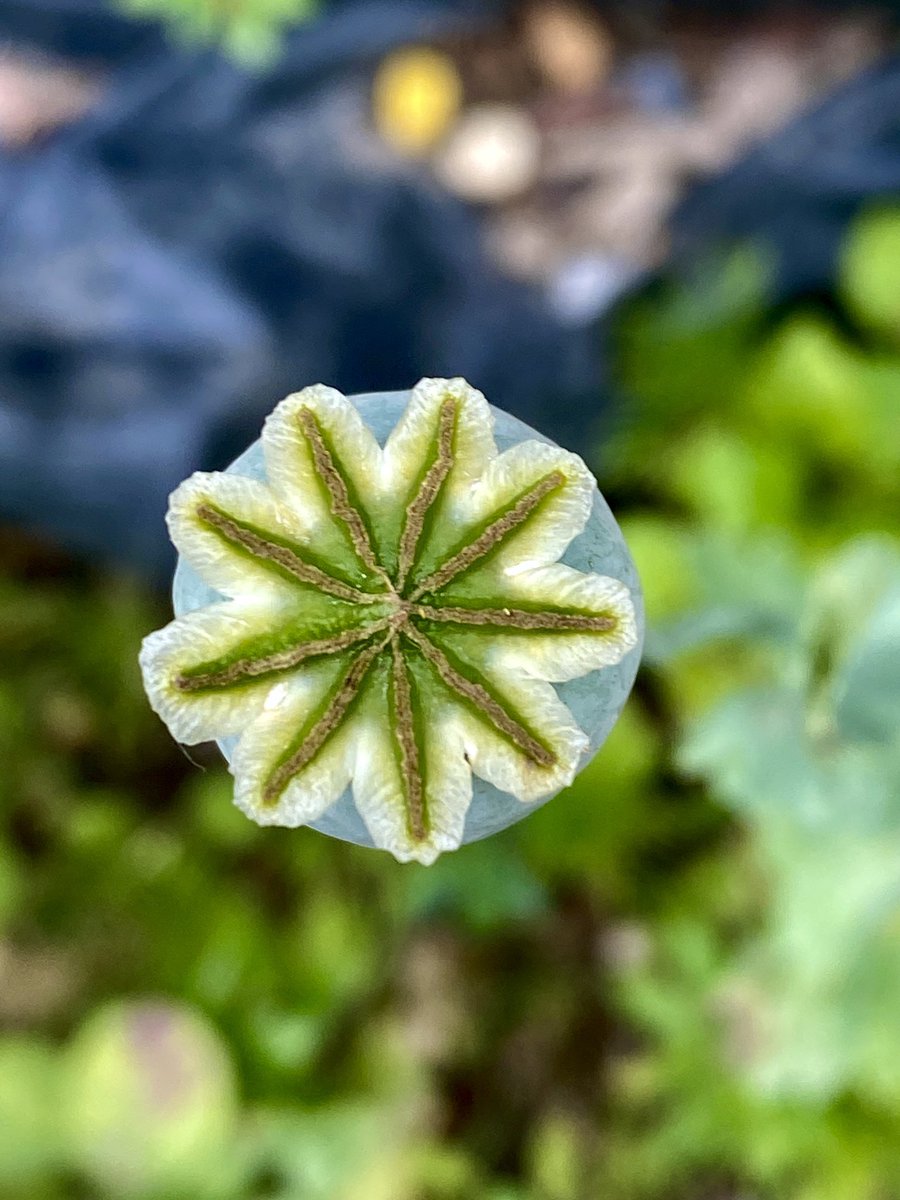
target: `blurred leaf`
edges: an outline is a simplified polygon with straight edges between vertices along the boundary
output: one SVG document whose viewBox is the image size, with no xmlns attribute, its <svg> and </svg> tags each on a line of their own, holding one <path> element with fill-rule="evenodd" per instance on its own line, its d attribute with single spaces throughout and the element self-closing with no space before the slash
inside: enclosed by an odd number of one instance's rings
<svg viewBox="0 0 900 1200">
<path fill-rule="evenodd" d="M 776 823 L 794 823 L 811 828 L 857 829 L 895 828 L 900 822 L 900 754 L 817 738 L 807 729 L 805 693 L 785 687 L 735 694 L 694 723 L 678 751 L 678 761 L 683 770 L 703 776 L 722 801 L 751 819 Z"/>
<path fill-rule="evenodd" d="M 38 1039 L 20 1036 L 4 1038 L 0 1043 L 0 1184 L 3 1188 L 27 1184 L 34 1185 L 57 1169 L 62 1158 L 62 1149 L 58 1119 L 58 1066 L 54 1049 Z"/>
<path fill-rule="evenodd" d="M 268 966 L 265 950 L 259 944 L 259 920 L 249 901 L 236 890 L 233 894 L 220 897 L 203 915 L 203 922 L 198 921 L 195 930 L 196 941 L 189 970 L 184 977 L 185 992 L 214 1012 L 229 1006 L 247 1007 L 251 997 L 270 982 L 272 973 Z"/>
<path fill-rule="evenodd" d="M 184 792 L 184 802 L 191 811 L 201 836 L 208 844 L 224 850 L 241 849 L 259 840 L 260 834 L 259 828 L 233 803 L 233 780 L 223 765 L 197 773 L 190 778 Z"/>
<path fill-rule="evenodd" d="M 895 1104 L 900 1097 L 900 1081 L 892 1065 L 900 1052 L 900 1030 L 890 1014 L 900 981 L 900 836 L 870 836 L 844 832 L 837 838 L 830 829 L 818 833 L 769 830 L 765 839 L 775 887 L 772 917 L 765 935 L 745 953 L 743 972 L 757 990 L 756 1030 L 743 1066 L 763 1093 L 821 1099 L 856 1085 L 881 1102 Z"/>
<path fill-rule="evenodd" d="M 627 390 L 640 396 L 643 423 L 651 424 L 656 415 L 677 412 L 680 417 L 708 407 L 719 406 L 730 393 L 745 364 L 748 352 L 759 330 L 772 270 L 760 248 L 747 247 L 691 265 L 690 271 L 658 284 L 625 308 L 618 331 L 619 368 Z"/>
<path fill-rule="evenodd" d="M 545 909 L 547 897 L 539 882 L 513 851 L 512 834 L 468 844 L 454 855 L 445 856 L 427 871 L 414 871 L 405 873 L 405 910 L 412 920 L 450 919 L 478 933 L 487 933 L 497 928 L 538 915 Z"/>
<path fill-rule="evenodd" d="M 696 601 L 697 581 L 690 555 L 691 532 L 684 524 L 647 513 L 625 517 L 620 524 L 640 576 L 648 622 L 651 629 L 659 621 L 683 610 Z"/>
<path fill-rule="evenodd" d="M 129 811 L 128 799 L 124 794 L 85 789 L 79 793 L 78 803 L 68 816 L 65 828 L 65 837 L 73 855 L 80 855 L 89 861 L 118 847 L 132 827 L 134 819 Z"/>
<path fill-rule="evenodd" d="M 826 676 L 822 690 L 843 738 L 889 742 L 900 738 L 900 544 L 884 536 L 872 536 L 854 541 L 826 561 L 814 579 L 806 624 L 816 672 Z"/>
<path fill-rule="evenodd" d="M 845 737 L 886 741 L 898 738 L 898 711 L 900 707 L 900 583 L 885 598 L 849 653 L 835 684 L 836 717 Z"/>
<path fill-rule="evenodd" d="M 567 1200 L 582 1194 L 586 1175 L 583 1147 L 583 1137 L 574 1121 L 563 1113 L 551 1113 L 546 1115 L 534 1133 L 529 1155 L 530 1159 L 532 1185 L 537 1196 L 542 1200 Z"/>
<path fill-rule="evenodd" d="M 338 1200 L 453 1200 L 481 1200 L 483 1193 L 477 1185 L 477 1172 L 471 1160 L 458 1148 L 430 1140 L 421 1140 L 404 1144 L 397 1138 L 397 1145 L 384 1145 L 354 1177 L 350 1185 L 340 1190 Z"/>
<path fill-rule="evenodd" d="M 804 618 L 805 636 L 815 654 L 820 643 L 827 643 L 830 651 L 829 658 L 838 660 L 842 658 L 900 580 L 900 542 L 884 534 L 869 534 L 855 539 L 841 547 L 822 561 L 812 579 Z"/>
<path fill-rule="evenodd" d="M 764 443 L 752 442 L 740 433 L 705 424 L 683 438 L 676 454 L 672 455 L 667 464 L 670 474 L 667 492 L 681 501 L 710 528 L 738 535 L 756 527 L 790 519 L 795 515 L 798 504 L 797 471 L 786 456 L 775 452 Z"/>
<path fill-rule="evenodd" d="M 287 1008 L 277 1008 L 269 1003 L 254 1009 L 248 1020 L 253 1050 L 264 1062 L 287 1074 L 294 1080 L 314 1063 L 316 1054 L 320 1051 L 327 1025 L 323 1014 L 300 1013 Z"/>
<path fill-rule="evenodd" d="M 25 874 L 12 847 L 0 846 L 0 930 L 2 930 L 20 907 L 27 893 Z"/>
<path fill-rule="evenodd" d="M 384 951 L 373 936 L 372 925 L 366 913 L 353 903 L 342 903 L 340 893 L 322 879 L 316 892 L 308 898 L 296 915 L 296 920 L 289 932 L 284 952 L 291 966 L 297 996 L 305 1008 L 315 1011 L 329 1008 L 352 999 L 370 984 Z"/>
<path fill-rule="evenodd" d="M 862 326 L 896 344 L 900 344 L 900 234 L 900 208 L 876 208 L 863 213 L 852 226 L 841 255 L 839 284 L 845 303 Z"/>
<path fill-rule="evenodd" d="M 240 62 L 252 66 L 263 63 L 277 53 L 283 32 L 292 25 L 309 19 L 318 7 L 318 0 L 236 0 L 228 5 L 212 0 L 116 0 L 124 8 L 139 17 L 162 18 L 168 22 L 176 36 L 189 42 L 200 41 L 217 42 Z"/>
<path fill-rule="evenodd" d="M 695 598 L 693 610 L 679 618 L 658 625 L 648 634 L 646 654 L 650 661 L 665 662 L 689 649 L 723 638 L 764 639 L 789 647 L 795 640 L 803 593 L 803 576 L 796 552 L 787 539 L 771 534 L 753 539 L 735 540 L 711 533 L 684 537 L 685 554 L 695 581 Z"/>
<path fill-rule="evenodd" d="M 890 436 L 890 423 L 875 388 L 876 380 L 869 359 L 822 317 L 809 313 L 799 313 L 788 317 L 760 354 L 743 390 L 748 417 L 776 440 L 781 454 L 793 460 L 802 480 L 809 472 L 811 459 L 821 459 L 820 472 L 827 467 L 839 467 L 845 474 L 844 486 L 859 485 L 884 456 L 881 439 Z M 842 500 L 840 495 L 821 497 L 825 502 Z"/>
<path fill-rule="evenodd" d="M 633 699 L 626 706 L 606 743 L 571 786 L 534 814 L 515 831 L 528 863 L 542 877 L 584 882 L 608 896 L 620 894 L 627 887 L 639 856 L 659 830 L 659 818 L 655 822 L 647 794 L 661 753 L 654 731 Z"/>
<path fill-rule="evenodd" d="M 261 1109 L 254 1114 L 251 1135 L 255 1159 L 271 1179 L 266 1194 L 277 1200 L 337 1200 L 344 1195 L 351 1195 L 353 1182 L 373 1159 L 394 1149 L 396 1144 L 391 1142 L 392 1126 L 391 1117 L 376 1106 L 363 1103 L 340 1102 L 319 1110 Z"/>
</svg>

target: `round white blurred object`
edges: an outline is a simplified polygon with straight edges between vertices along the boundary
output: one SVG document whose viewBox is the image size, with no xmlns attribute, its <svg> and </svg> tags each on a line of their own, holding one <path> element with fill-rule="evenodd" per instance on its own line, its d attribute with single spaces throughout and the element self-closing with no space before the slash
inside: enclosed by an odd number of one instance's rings
<svg viewBox="0 0 900 1200">
<path fill-rule="evenodd" d="M 473 107 L 462 117 L 434 162 L 435 171 L 442 183 L 451 191 L 466 199 L 486 203 L 499 203 L 522 193 L 534 182 L 538 171 L 540 151 L 540 136 L 532 120 L 521 110 L 512 106 L 492 104 Z"/>
</svg>

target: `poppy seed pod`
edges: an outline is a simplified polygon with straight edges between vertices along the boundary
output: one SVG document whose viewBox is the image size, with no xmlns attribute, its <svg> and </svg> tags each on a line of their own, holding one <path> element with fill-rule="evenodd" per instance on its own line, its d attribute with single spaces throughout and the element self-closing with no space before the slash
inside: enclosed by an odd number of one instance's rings
<svg viewBox="0 0 900 1200">
<path fill-rule="evenodd" d="M 173 493 L 167 521 L 180 557 L 174 592 L 176 620 L 145 640 L 140 659 L 150 702 L 180 742 L 218 741 L 235 777 L 235 803 L 257 823 L 312 827 L 346 840 L 387 849 L 402 861 L 433 862 L 441 852 L 499 831 L 568 785 L 605 739 L 620 711 L 636 673 L 642 630 L 638 579 L 620 533 L 584 462 L 495 408 L 462 379 L 424 379 L 409 393 L 369 394 L 348 399 L 333 389 L 315 385 L 285 399 L 267 419 L 261 438 L 223 473 L 195 474 Z"/>
</svg>

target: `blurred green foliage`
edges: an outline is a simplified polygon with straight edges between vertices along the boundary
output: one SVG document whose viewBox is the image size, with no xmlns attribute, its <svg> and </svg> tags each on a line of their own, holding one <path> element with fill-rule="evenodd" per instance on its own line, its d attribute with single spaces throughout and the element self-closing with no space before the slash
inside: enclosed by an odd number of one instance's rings
<svg viewBox="0 0 900 1200">
<path fill-rule="evenodd" d="M 251 66 L 265 62 L 277 54 L 285 30 L 312 17 L 320 6 L 317 0 L 199 0 L 116 0 L 120 7 L 133 16 L 164 19 L 175 39 L 189 43 L 208 43 L 218 45 L 238 62 Z"/>
<path fill-rule="evenodd" d="M 143 700 L 135 662 L 140 637 L 165 619 L 165 605 L 130 582 L 96 575 L 9 534 L 2 539 L 0 723 L 0 1196 L 5 1200 L 684 1200 L 742 1196 L 773 1200 L 890 1200 L 900 1194 L 900 545 L 896 536 L 900 478 L 900 314 L 890 282 L 900 275 L 900 217 L 884 210 L 864 216 L 849 236 L 835 296 L 772 312 L 765 255 L 748 247 L 657 284 L 629 302 L 616 329 L 621 390 L 631 399 L 598 464 L 645 581 L 651 635 L 638 687 L 609 742 L 572 788 L 516 828 L 421 869 L 302 830 L 257 829 L 231 805 L 230 778 L 212 752 L 195 765 L 179 754 Z"/>
<path fill-rule="evenodd" d="M 900 538 L 900 213 L 881 210 L 859 218 L 843 250 L 836 293 L 778 313 L 766 306 L 766 255 L 747 246 L 646 291 L 623 314 L 619 329 L 621 384 L 634 398 L 631 421 L 611 440 L 605 465 L 632 507 L 624 525 L 646 585 L 650 627 L 644 683 L 672 727 L 669 767 L 738 819 L 728 838 L 701 863 L 679 873 L 667 901 L 654 913 L 652 951 L 622 975 L 617 995 L 646 1041 L 624 1080 L 638 1079 L 634 1105 L 622 1104 L 622 1195 L 666 1195 L 675 1172 L 712 1175 L 763 1195 L 833 1200 L 900 1196 L 900 1025 L 895 1017 L 900 996 Z"/>
</svg>

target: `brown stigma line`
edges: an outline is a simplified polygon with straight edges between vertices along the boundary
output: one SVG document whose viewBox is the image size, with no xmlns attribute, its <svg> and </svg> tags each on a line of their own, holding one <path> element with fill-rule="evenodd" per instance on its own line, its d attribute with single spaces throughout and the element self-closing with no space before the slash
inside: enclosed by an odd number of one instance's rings
<svg viewBox="0 0 900 1200">
<path fill-rule="evenodd" d="M 264 804 L 275 804 L 291 779 L 306 767 L 339 727 L 350 706 L 358 695 L 366 675 L 378 656 L 388 644 L 389 637 L 368 645 L 352 662 L 324 712 L 311 728 L 298 748 L 272 772 L 263 789 L 262 798 Z"/>
<path fill-rule="evenodd" d="M 461 549 L 430 575 L 416 586 L 410 598 L 413 602 L 425 594 L 436 592 L 495 548 L 514 530 L 524 522 L 543 499 L 550 493 L 565 483 L 565 477 L 561 471 L 554 471 L 538 481 L 507 511 L 490 523 L 476 539 Z"/>
<path fill-rule="evenodd" d="M 359 511 L 351 501 L 347 480 L 326 442 L 315 414 L 308 408 L 301 408 L 298 413 L 298 421 L 310 445 L 315 468 L 329 495 L 331 512 L 344 523 L 358 557 L 369 570 L 387 582 L 387 577 L 375 554 L 368 530 Z"/>
<path fill-rule="evenodd" d="M 481 684 L 469 679 L 454 668 L 446 656 L 434 643 L 411 624 L 406 624 L 401 631 L 420 651 L 435 670 L 442 681 L 449 689 L 478 708 L 480 714 L 538 765 L 546 767 L 554 766 L 558 758 L 537 740 L 526 728 L 509 715 L 503 707 Z"/>
<path fill-rule="evenodd" d="M 438 495 L 453 463 L 453 435 L 458 403 L 449 395 L 440 405 L 436 457 L 426 473 L 415 495 L 406 507 L 404 527 L 399 546 L 396 587 L 398 591 L 402 589 L 413 563 L 427 514 Z"/>
<path fill-rule="evenodd" d="M 614 617 L 551 612 L 537 612 L 504 608 L 499 609 L 450 607 L 440 607 L 416 605 L 414 611 L 420 617 L 433 621 L 505 629 L 516 629 L 538 631 L 607 632 L 616 628 L 618 623 Z"/>
<path fill-rule="evenodd" d="M 174 683 L 179 690 L 188 692 L 227 687 L 241 680 L 290 669 L 311 658 L 340 652 L 388 627 L 390 620 L 386 619 L 328 637 L 299 644 L 265 656 L 238 660 L 218 670 L 196 670 L 176 676 Z"/>
<path fill-rule="evenodd" d="M 317 588 L 329 595 L 353 603 L 375 603 L 383 600 L 383 596 L 363 592 L 331 576 L 317 566 L 304 560 L 295 550 L 280 544 L 245 526 L 210 505 L 200 503 L 196 510 L 197 517 L 215 530 L 227 541 L 244 549 L 256 559 L 279 566 L 300 581 Z"/>
<path fill-rule="evenodd" d="M 391 638 L 393 696 L 395 708 L 395 721 L 394 726 L 400 758 L 400 766 L 406 800 L 410 831 L 414 839 L 423 840 L 427 835 L 423 783 L 420 769 L 419 750 L 415 735 L 411 690 L 407 667 L 399 643 L 396 632 Z"/>
</svg>

